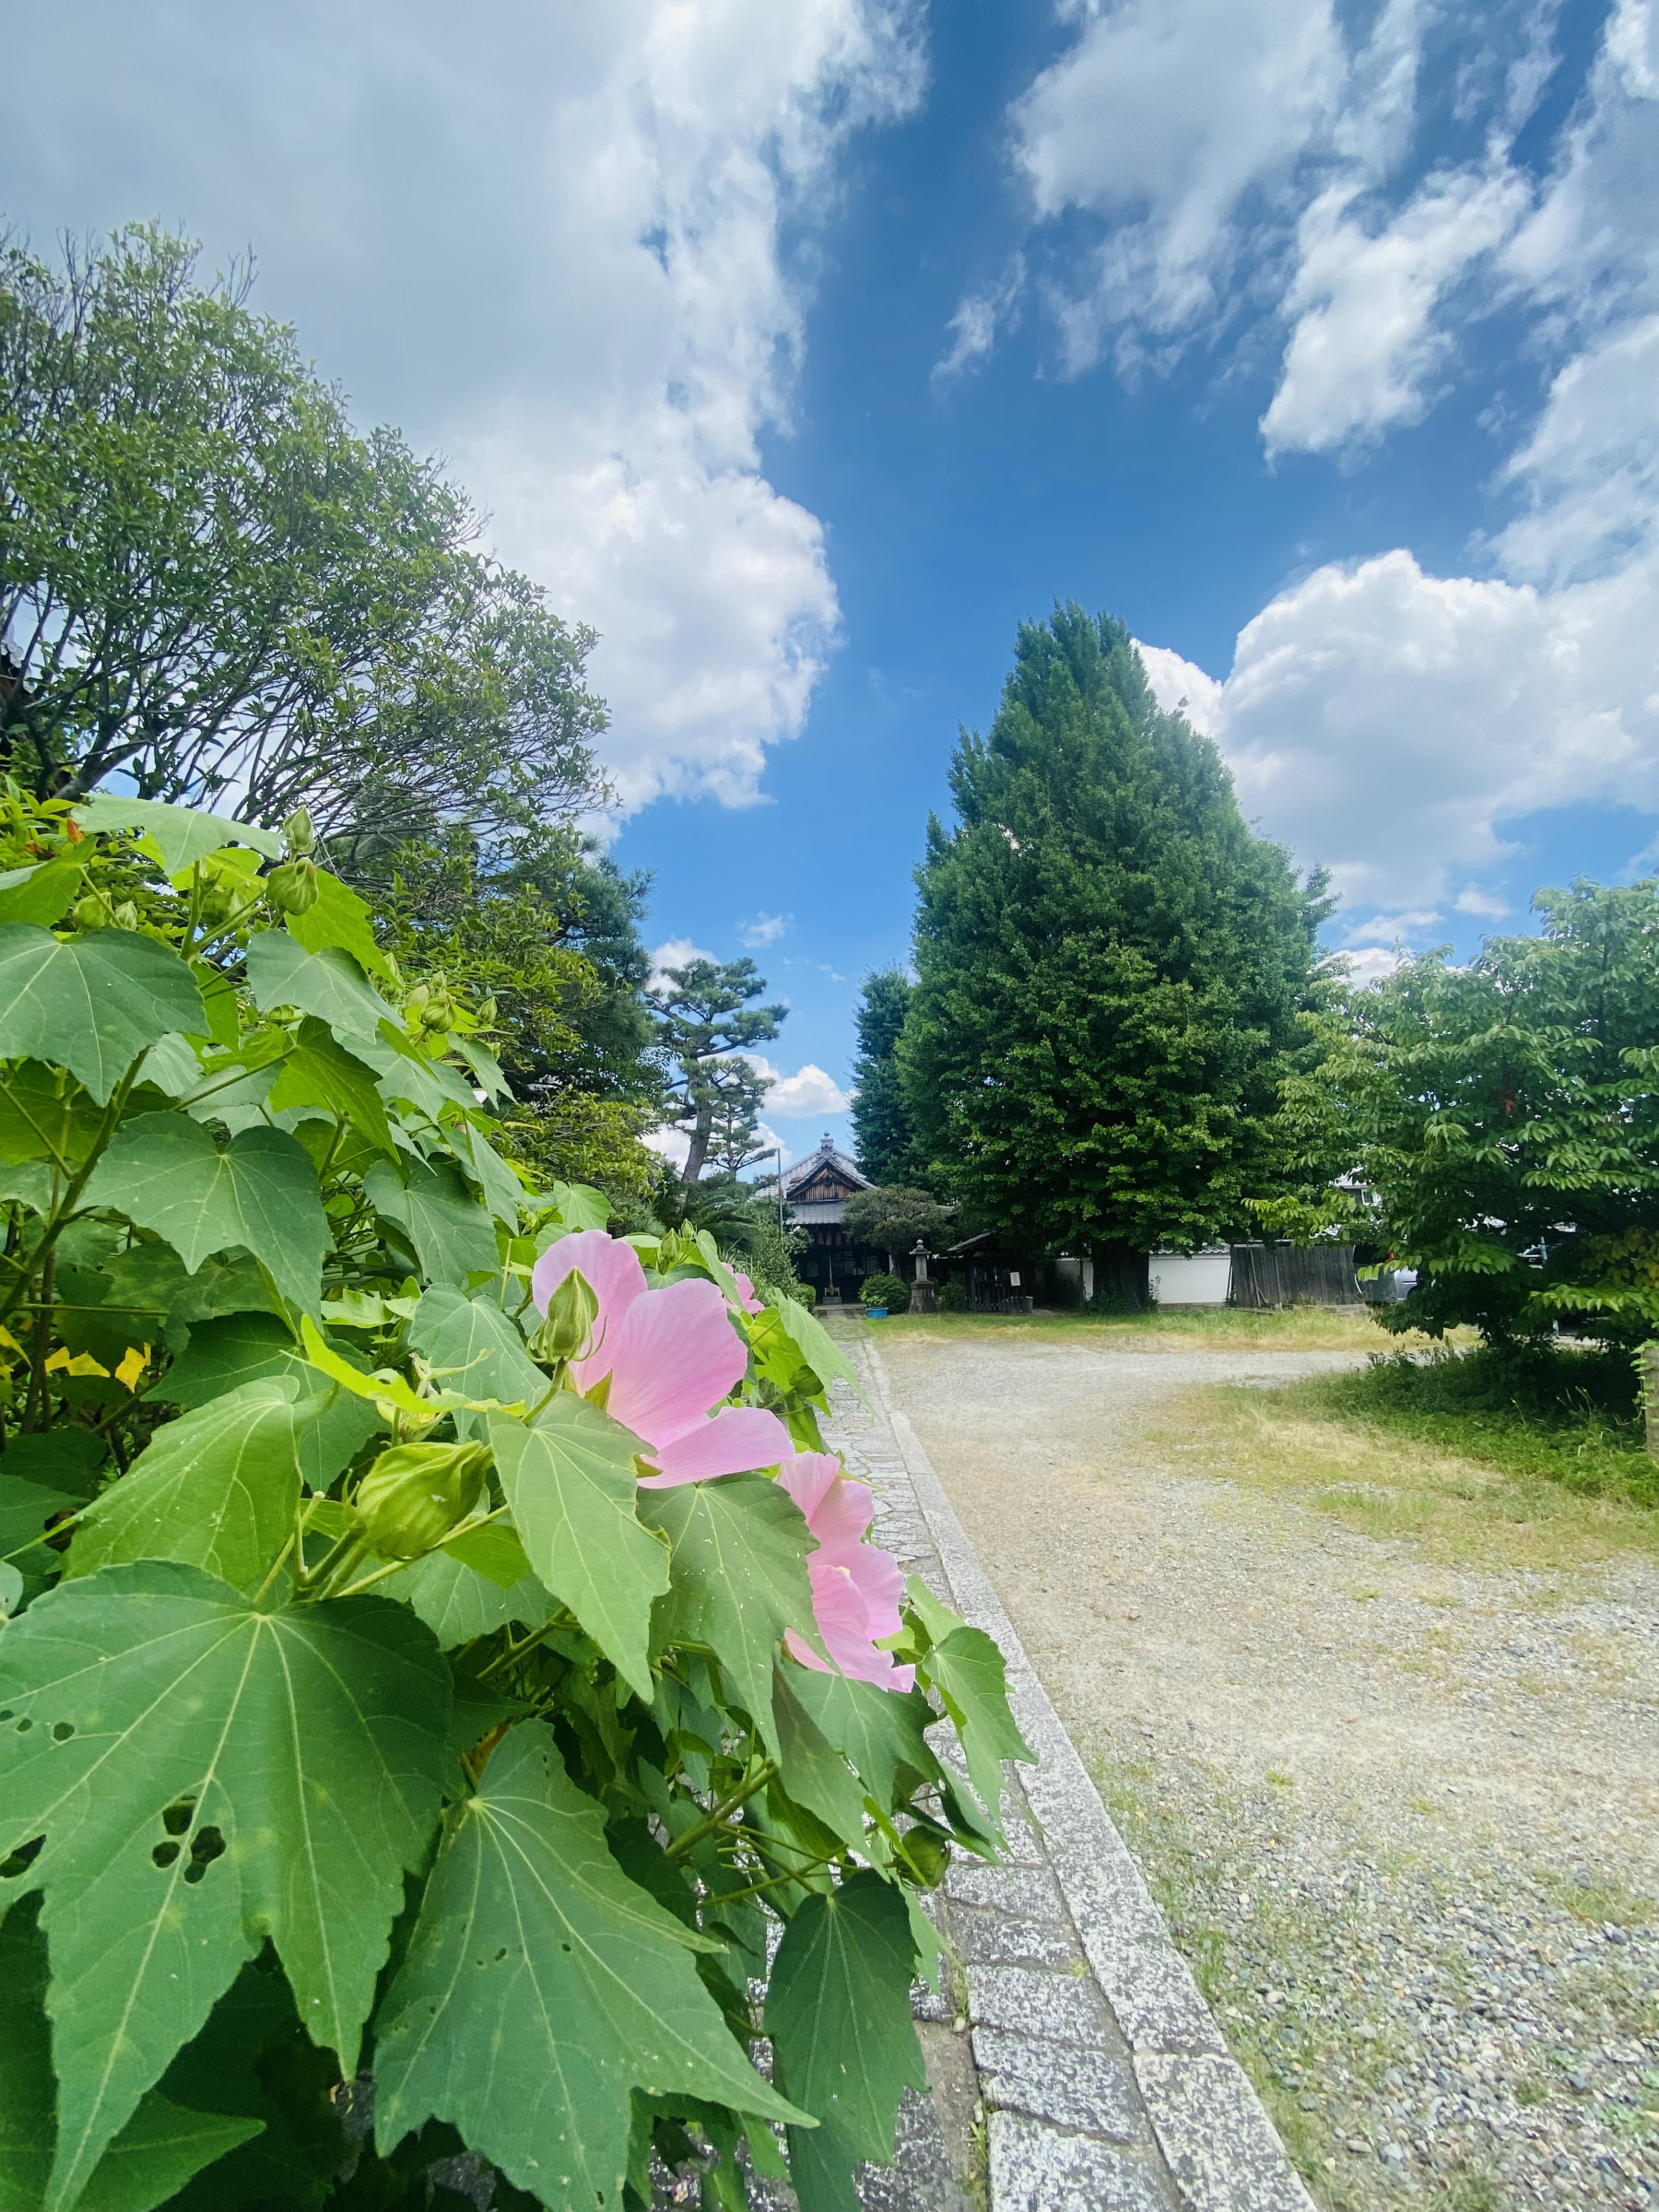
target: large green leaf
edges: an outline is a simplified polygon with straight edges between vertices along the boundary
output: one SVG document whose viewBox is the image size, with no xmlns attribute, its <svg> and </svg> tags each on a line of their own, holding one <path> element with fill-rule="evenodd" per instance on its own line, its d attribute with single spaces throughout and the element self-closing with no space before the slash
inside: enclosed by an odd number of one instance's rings
<svg viewBox="0 0 1659 2212">
<path fill-rule="evenodd" d="M 0 1559 L 44 1539 L 47 1520 L 57 1513 L 80 1508 L 83 1498 L 13 1474 L 7 1468 L 0 1467 Z"/>
<path fill-rule="evenodd" d="M 478 1794 L 452 1811 L 406 1958 L 381 2010 L 376 2028 L 376 2139 L 383 2153 L 431 2116 L 450 2121 L 471 2147 L 544 2203 L 562 2207 L 619 2206 L 628 2153 L 631 2092 L 683 2092 L 743 2112 L 783 2120 L 796 2115 L 752 2069 L 695 1973 L 689 1951 L 710 1947 L 624 1876 L 606 1847 L 601 1809 L 568 1780 L 550 1729 L 533 1723 L 513 1729 L 492 1757 Z"/>
<path fill-rule="evenodd" d="M 432 1631 L 442 1648 L 452 1650 L 514 1622 L 527 1628 L 541 1627 L 558 1608 L 534 1574 L 527 1571 L 507 1589 L 445 1547 L 429 1554 L 382 1583 L 383 1594 L 406 1600 Z"/>
<path fill-rule="evenodd" d="M 38 1924 L 38 1900 L 31 1897 L 11 1909 L 0 1928 L 0 2045 L 6 2056 L 0 2070 L 0 2212 L 41 2212 L 53 2159 L 56 2131 L 55 2091 L 45 1999 L 49 1978 L 48 1945 Z M 187 2111 L 152 2090 L 106 2151 L 79 2202 L 79 2212 L 148 2212 L 173 2195 L 193 2174 L 263 2131 L 261 2119 Z"/>
<path fill-rule="evenodd" d="M 818 1318 L 796 1300 L 780 1290 L 767 1293 L 767 1303 L 787 1335 L 826 1389 L 834 1378 L 846 1381 L 862 1399 L 865 1394 L 857 1371 Z"/>
<path fill-rule="evenodd" d="M 638 1438 L 575 1394 L 561 1390 L 531 1429 L 509 1418 L 491 1418 L 489 1429 L 498 1474 L 533 1570 L 542 1584 L 571 1612 L 632 1688 L 648 1702 L 653 1693 L 648 1653 L 652 1603 L 669 1586 L 668 1553 L 663 1543 L 641 1524 L 636 1512 Z"/>
<path fill-rule="evenodd" d="M 116 1083 L 148 1047 L 171 1031 L 201 1033 L 206 1026 L 202 997 L 187 967 L 169 947 L 137 933 L 112 928 L 62 941 L 43 928 L 17 923 L 0 926 L 0 1057 L 38 1059 L 67 1067 L 100 1105 L 107 1100 Z"/>
<path fill-rule="evenodd" d="M 381 1149 L 395 1157 L 396 1151 L 373 1070 L 336 1042 L 327 1024 L 309 1015 L 300 1021 L 296 1047 L 285 1059 L 267 1097 L 273 1111 L 314 1105 L 348 1123 Z"/>
<path fill-rule="evenodd" d="M 499 1265 L 493 1219 L 465 1184 L 458 1171 L 445 1160 L 432 1166 L 412 1159 L 406 1163 L 406 1179 L 386 1162 L 377 1163 L 365 1179 L 365 1191 L 378 1212 L 406 1230 L 428 1279 L 465 1288 L 469 1274 L 491 1271 Z"/>
<path fill-rule="evenodd" d="M 115 1210 L 170 1242 L 192 1273 L 211 1253 L 243 1245 L 256 1254 L 286 1297 L 312 1312 L 320 1300 L 322 1262 L 331 1241 L 314 1166 L 303 1148 L 286 1132 L 259 1126 L 242 1130 L 221 1150 L 206 1129 L 183 1112 L 144 1114 L 123 1125 L 95 1170 L 85 1194 L 88 1206 Z"/>
<path fill-rule="evenodd" d="M 478 1184 L 487 1207 L 515 1234 L 526 1194 L 524 1187 L 500 1155 L 479 1130 L 465 1122 L 452 1120 L 443 1123 L 443 1137 L 466 1173 Z"/>
<path fill-rule="evenodd" d="M 364 900 L 335 877 L 321 867 L 316 877 L 317 900 L 303 915 L 288 915 L 286 928 L 307 951 L 317 952 L 335 947 L 350 954 L 367 971 L 394 982 L 393 967 L 374 939 L 372 912 Z"/>
<path fill-rule="evenodd" d="M 806 1559 L 811 1544 L 803 1514 L 781 1485 L 761 1475 L 743 1474 L 639 1493 L 640 1518 L 668 1535 L 672 1556 L 670 1592 L 653 1618 L 653 1638 L 660 1647 L 680 1641 L 707 1646 L 719 1657 L 734 1693 L 775 1751 L 771 1677 L 785 1627 L 811 1633 L 814 1618 Z"/>
<path fill-rule="evenodd" d="M 939 1781 L 943 1773 L 924 1734 L 935 1717 L 924 1696 L 918 1689 L 902 1694 L 838 1675 L 792 1665 L 784 1670 L 788 1686 L 827 1741 L 846 1755 L 867 1792 L 886 1811 L 907 1800 L 919 1782 Z"/>
<path fill-rule="evenodd" d="M 798 1676 L 800 1669 L 778 1666 L 773 1673 L 773 1717 L 781 1781 L 786 1794 L 844 1840 L 856 1841 L 865 1833 L 864 1787 L 850 1770 L 844 1757 L 826 1738 L 794 1694 L 790 1677 Z"/>
<path fill-rule="evenodd" d="M 87 1575 L 104 1566 L 147 1559 L 177 1559 L 198 1566 L 240 1589 L 256 1589 L 291 1533 L 301 1485 L 299 1441 L 314 1400 L 301 1399 L 297 1382 L 273 1380 L 250 1382 L 160 1429 L 124 1477 L 110 1486 L 86 1511 L 70 1548 L 65 1574 Z"/>
<path fill-rule="evenodd" d="M 324 1022 L 334 1031 L 350 1037 L 376 1038 L 379 1022 L 393 1011 L 366 978 L 359 962 L 348 953 L 332 947 L 310 952 L 285 931 L 270 930 L 251 938 L 246 956 L 248 984 L 262 1013 L 288 1005 Z"/>
<path fill-rule="evenodd" d="M 189 1346 L 153 1389 L 151 1395 L 186 1409 L 202 1406 L 249 1383 L 274 1380 L 296 1385 L 309 1416 L 296 1426 L 296 1444 L 301 1478 L 312 1490 L 326 1489 L 366 1441 L 384 1426 L 372 1405 L 331 1381 L 298 1353 L 286 1323 L 263 1313 L 241 1312 L 194 1325 Z M 335 1345 L 340 1356 L 360 1368 L 366 1365 L 359 1355 Z"/>
<path fill-rule="evenodd" d="M 0 923 L 23 923 L 50 927 L 58 922 L 75 899 L 82 879 L 82 864 L 72 856 L 0 873 Z"/>
<path fill-rule="evenodd" d="M 429 1633 L 406 1609 L 371 1598 L 265 1613 L 194 1567 L 154 1561 L 112 1568 L 48 1591 L 0 1634 L 0 1855 L 45 1837 L 26 1878 L 44 1892 L 60 2134 L 46 2212 L 72 2205 L 105 2148 L 247 1959 L 272 1938 L 312 2041 L 334 2049 L 349 2077 L 405 1880 L 422 1862 L 436 1818 L 444 1758 L 450 1678 Z"/>
<path fill-rule="evenodd" d="M 972 1784 L 993 1822 L 998 1821 L 1005 1778 L 1002 1762 L 1007 1759 L 1031 1761 L 1034 1756 L 1025 1742 L 1008 1707 L 1004 1656 L 992 1638 L 977 1629 L 959 1624 L 928 1653 L 924 1663 L 928 1677 L 941 1692 L 962 1743 Z"/>
<path fill-rule="evenodd" d="M 530 1358 L 518 1325 L 488 1298 L 469 1299 L 449 1285 L 438 1285 L 424 1292 L 410 1325 L 410 1341 L 415 1349 L 433 1363 L 440 1384 L 470 1396 L 535 1406 L 548 1393 L 548 1379 Z M 458 1434 L 482 1433 L 484 1417 L 462 1414 L 456 1416 Z"/>
<path fill-rule="evenodd" d="M 271 859 L 280 859 L 284 851 L 281 835 L 209 812 L 165 803 L 96 794 L 75 807 L 75 818 L 85 829 L 92 832 L 136 829 L 150 837 L 168 876 L 175 877 L 213 853 L 238 841 Z"/>
<path fill-rule="evenodd" d="M 71 1076 L 39 1061 L 27 1061 L 6 1071 L 0 1082 L 0 1157 L 14 1162 L 53 1159 L 73 1170 L 80 1166 L 101 1135 L 103 1116 Z"/>
<path fill-rule="evenodd" d="M 773 2044 L 779 2088 L 819 2119 L 818 2130 L 789 2129 L 792 2176 L 803 2212 L 858 2212 L 853 2170 L 857 2162 L 891 2160 L 898 2105 L 905 2085 L 923 2091 L 927 2084 L 909 2001 L 915 1955 L 905 1902 L 897 1888 L 866 1868 L 829 1894 L 807 1897 L 790 1920 L 771 1969 L 764 2023 Z"/>
</svg>

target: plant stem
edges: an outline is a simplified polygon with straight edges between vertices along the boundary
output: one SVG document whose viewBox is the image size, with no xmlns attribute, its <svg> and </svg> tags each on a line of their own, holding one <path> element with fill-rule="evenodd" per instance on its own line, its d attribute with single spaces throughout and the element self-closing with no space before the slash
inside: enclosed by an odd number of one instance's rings
<svg viewBox="0 0 1659 2212">
<path fill-rule="evenodd" d="M 295 1537 L 291 1534 L 277 1555 L 265 1577 L 254 1593 L 251 1602 L 257 1605 L 272 1585 L 295 1547 Z"/>
<path fill-rule="evenodd" d="M 768 1760 L 751 1775 L 747 1774 L 737 1790 L 696 1825 L 668 1845 L 664 1855 L 671 1861 L 684 1855 L 702 1837 L 724 1825 L 733 1812 L 769 1783 L 778 1771 L 776 1762 Z"/>
</svg>

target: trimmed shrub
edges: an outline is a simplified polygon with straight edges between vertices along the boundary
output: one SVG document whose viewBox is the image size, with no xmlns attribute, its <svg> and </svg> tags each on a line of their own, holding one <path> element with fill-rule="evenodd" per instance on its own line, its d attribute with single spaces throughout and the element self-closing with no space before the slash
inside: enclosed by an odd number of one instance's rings
<svg viewBox="0 0 1659 2212">
<path fill-rule="evenodd" d="M 861 1300 L 865 1308 L 881 1307 L 893 1313 L 902 1313 L 908 1311 L 911 1300 L 910 1288 L 902 1279 L 891 1275 L 876 1275 L 865 1279 L 861 1288 Z"/>
<path fill-rule="evenodd" d="M 969 1300 L 967 1285 L 960 1277 L 951 1277 L 937 1287 L 936 1302 L 939 1311 L 947 1312 L 962 1312 L 968 1311 Z"/>
</svg>

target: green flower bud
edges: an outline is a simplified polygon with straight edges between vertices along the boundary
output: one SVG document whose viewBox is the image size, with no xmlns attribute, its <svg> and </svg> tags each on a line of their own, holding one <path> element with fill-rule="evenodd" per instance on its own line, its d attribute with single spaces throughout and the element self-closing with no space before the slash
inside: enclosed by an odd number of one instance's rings
<svg viewBox="0 0 1659 2212">
<path fill-rule="evenodd" d="M 130 900 L 123 900 L 114 907 L 112 917 L 113 926 L 127 931 L 136 931 L 140 925 L 140 918 L 135 904 Z"/>
<path fill-rule="evenodd" d="M 281 832 L 287 851 L 292 856 L 303 858 L 312 854 L 317 845 L 312 821 L 307 808 L 300 806 L 292 811 L 281 825 Z"/>
<path fill-rule="evenodd" d="M 580 1359 L 587 1347 L 598 1309 L 597 1297 L 579 1270 L 573 1270 L 562 1279 L 553 1295 L 545 1319 L 529 1342 L 533 1357 L 550 1363 Z"/>
<path fill-rule="evenodd" d="M 110 912 L 103 900 L 96 895 L 88 894 L 76 901 L 71 911 L 70 919 L 79 932 L 91 932 L 109 926 Z"/>
<path fill-rule="evenodd" d="M 381 1454 L 359 1482 L 351 1502 L 354 1519 L 374 1550 L 387 1559 L 414 1559 L 433 1549 L 470 1513 L 482 1492 L 485 1473 L 491 1456 L 488 1444 L 418 1442 L 391 1447 Z"/>
<path fill-rule="evenodd" d="M 301 915 L 314 906 L 319 895 L 316 866 L 310 859 L 293 859 L 277 865 L 265 880 L 265 895 L 272 908 L 279 913 Z"/>
<path fill-rule="evenodd" d="M 913 1828 L 904 1834 L 902 1847 L 904 1854 L 923 1886 L 929 1888 L 936 1888 L 943 1879 L 950 1863 L 950 1844 L 942 1837 L 926 1829 Z"/>
</svg>

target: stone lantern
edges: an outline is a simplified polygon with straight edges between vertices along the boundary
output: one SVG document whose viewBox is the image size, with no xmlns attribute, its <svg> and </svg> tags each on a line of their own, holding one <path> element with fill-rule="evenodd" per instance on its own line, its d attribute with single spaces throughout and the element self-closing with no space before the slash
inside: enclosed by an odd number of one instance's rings
<svg viewBox="0 0 1659 2212">
<path fill-rule="evenodd" d="M 928 1253 L 924 1240 L 919 1237 L 911 1253 L 915 1263 L 910 1309 L 912 1312 L 933 1313 L 937 1312 L 935 1289 L 928 1276 Z"/>
</svg>

